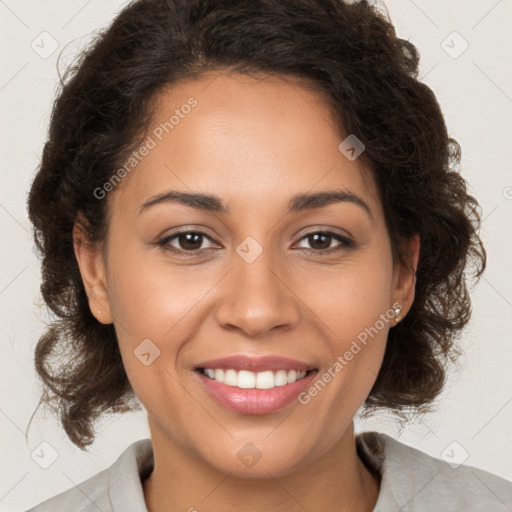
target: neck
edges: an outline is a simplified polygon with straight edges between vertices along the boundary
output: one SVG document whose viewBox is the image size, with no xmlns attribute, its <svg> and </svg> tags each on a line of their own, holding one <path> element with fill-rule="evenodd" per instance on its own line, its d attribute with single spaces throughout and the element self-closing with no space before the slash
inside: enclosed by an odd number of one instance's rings
<svg viewBox="0 0 512 512">
<path fill-rule="evenodd" d="M 246 512 L 295 511 L 336 510 L 342 512 L 356 511 L 361 512 L 372 511 L 377 500 L 379 489 L 379 480 L 368 471 L 357 455 L 352 424 L 332 449 L 303 467 L 281 476 L 274 476 L 270 473 L 260 478 L 247 478 L 221 472 L 194 456 L 190 452 L 175 444 L 157 428 L 151 428 L 154 456 L 154 469 L 143 485 L 146 504 L 149 512 L 166 512 L 173 510 L 208 512 L 239 512 L 241 505 Z"/>
</svg>

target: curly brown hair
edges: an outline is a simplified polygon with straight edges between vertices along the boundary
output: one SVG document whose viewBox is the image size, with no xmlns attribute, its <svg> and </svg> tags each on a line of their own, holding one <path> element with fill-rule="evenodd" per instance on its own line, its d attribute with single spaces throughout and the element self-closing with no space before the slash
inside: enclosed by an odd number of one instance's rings
<svg viewBox="0 0 512 512">
<path fill-rule="evenodd" d="M 477 279 L 485 267 L 485 252 L 478 234 L 480 219 L 477 201 L 467 193 L 466 183 L 459 173 L 460 149 L 456 141 L 448 137 L 443 115 L 432 91 L 418 80 L 419 53 L 411 43 L 398 37 L 388 18 L 363 0 L 349 5 L 341 0 L 140 0 L 130 3 L 65 72 L 52 113 L 47 142 L 28 199 L 29 217 L 34 226 L 35 243 L 42 256 L 42 296 L 55 316 L 35 348 L 35 367 L 44 389 L 38 407 L 43 403 L 58 413 L 64 430 L 73 443 L 82 449 L 94 442 L 94 424 L 101 414 L 141 408 L 124 370 L 113 324 L 103 326 L 91 313 L 73 247 L 72 229 L 79 216 L 84 217 L 91 242 L 103 242 L 106 233 L 108 200 L 98 200 L 94 191 L 108 180 L 130 152 L 142 142 L 154 111 L 153 99 L 163 88 L 210 70 L 296 77 L 312 83 L 317 90 L 325 92 L 346 133 L 354 133 L 366 146 L 363 156 L 371 169 L 380 193 L 395 258 L 407 261 L 403 242 L 418 234 L 421 241 L 415 300 L 407 317 L 390 331 L 382 367 L 365 404 L 369 410 L 384 407 L 399 413 L 426 410 L 443 388 L 447 363 L 456 353 L 455 339 L 468 321 L 471 311 L 465 272 L 470 265 Z"/>
</svg>

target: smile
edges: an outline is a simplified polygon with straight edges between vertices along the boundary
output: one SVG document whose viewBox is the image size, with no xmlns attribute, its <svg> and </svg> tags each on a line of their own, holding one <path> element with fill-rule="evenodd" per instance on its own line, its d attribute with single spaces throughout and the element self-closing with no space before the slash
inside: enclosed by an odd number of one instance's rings
<svg viewBox="0 0 512 512">
<path fill-rule="evenodd" d="M 194 369 L 200 383 L 210 399 L 232 411 L 243 414 L 260 415 L 276 412 L 291 404 L 295 401 L 297 405 L 301 405 L 297 399 L 298 395 L 310 385 L 318 371 L 313 365 L 303 362 L 286 358 L 270 356 L 262 357 L 231 356 L 226 358 L 201 362 Z"/>
<path fill-rule="evenodd" d="M 199 370 L 209 378 L 233 387 L 237 387 L 241 389 L 270 389 L 291 384 L 306 377 L 307 371 L 286 370 L 270 371 L 271 370 L 256 373 L 248 370 L 243 370 L 237 371 L 233 369 L 216 369 L 207 368 Z"/>
</svg>

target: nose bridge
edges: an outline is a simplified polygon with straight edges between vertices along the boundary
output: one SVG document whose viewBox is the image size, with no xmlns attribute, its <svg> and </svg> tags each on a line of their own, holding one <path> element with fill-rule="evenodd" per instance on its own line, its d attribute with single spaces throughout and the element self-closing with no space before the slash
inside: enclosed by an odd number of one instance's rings
<svg viewBox="0 0 512 512">
<path fill-rule="evenodd" d="M 238 328 L 251 336 L 256 336 L 264 333 L 278 326 L 283 328 L 292 326 L 299 320 L 299 314 L 298 305 L 292 292 L 286 284 L 286 273 L 283 269 L 283 265 L 279 264 L 279 255 L 275 255 L 272 250 L 263 248 L 255 239 L 247 237 L 236 249 L 232 256 L 233 266 L 228 278 L 222 286 L 216 309 L 216 319 L 219 324 L 224 327 Z"/>
</svg>

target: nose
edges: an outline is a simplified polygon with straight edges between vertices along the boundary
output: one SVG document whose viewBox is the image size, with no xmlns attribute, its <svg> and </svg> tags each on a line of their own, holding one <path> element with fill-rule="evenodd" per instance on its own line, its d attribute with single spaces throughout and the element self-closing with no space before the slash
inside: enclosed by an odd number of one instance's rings
<svg viewBox="0 0 512 512">
<path fill-rule="evenodd" d="M 278 265 L 271 258 L 270 251 L 265 251 L 252 263 L 247 262 L 236 254 L 233 258 L 233 268 L 221 283 L 219 291 L 220 295 L 215 308 L 215 317 L 218 324 L 225 329 L 238 330 L 251 337 L 260 337 L 272 330 L 280 329 L 285 330 L 292 328 L 298 324 L 300 317 L 299 299 L 293 289 L 293 283 L 290 282 L 289 273 L 284 270 L 282 265 Z"/>
</svg>

